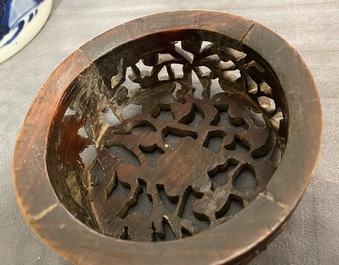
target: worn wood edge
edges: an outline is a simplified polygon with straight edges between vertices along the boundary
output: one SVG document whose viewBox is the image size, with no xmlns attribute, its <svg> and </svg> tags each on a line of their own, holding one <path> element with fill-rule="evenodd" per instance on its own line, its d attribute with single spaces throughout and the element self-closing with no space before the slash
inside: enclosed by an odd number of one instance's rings
<svg viewBox="0 0 339 265">
<path fill-rule="evenodd" d="M 244 39 L 243 43 L 259 53 L 262 57 L 268 61 L 275 72 L 280 74 L 278 78 L 283 88 L 288 103 L 289 119 L 289 129 L 287 145 L 283 158 L 277 170 L 267 186 L 266 194 L 275 200 L 279 203 L 284 204 L 292 210 L 296 207 L 307 188 L 314 172 L 318 158 L 320 150 L 322 135 L 322 113 L 319 92 L 312 76 L 307 66 L 295 49 L 285 40 L 273 31 L 269 29 L 261 24 L 256 22 Z M 286 194 L 279 184 L 278 180 L 287 178 L 291 181 L 286 184 L 293 183 L 289 189 L 295 197 Z M 290 167 L 289 162 L 298 161 L 302 172 L 286 172 Z M 268 47 L 269 38 L 273 39 L 277 42 L 276 46 Z M 284 58 L 284 60 L 289 60 L 290 64 L 279 64 L 279 58 Z M 263 40 L 259 43 L 253 42 L 254 37 Z M 297 83 L 291 83 L 291 80 L 296 80 Z M 307 94 L 307 97 L 303 97 L 302 94 Z M 300 154 L 296 152 L 301 150 Z M 293 74 L 295 78 L 292 78 Z"/>
<path fill-rule="evenodd" d="M 139 18 L 126 22 L 107 31 L 91 40 L 80 47 L 79 49 L 83 51 L 87 57 L 94 61 L 113 50 L 115 48 L 130 41 L 144 37 L 147 35 L 154 34 L 166 31 L 177 31 L 190 29 L 211 31 L 223 34 L 237 41 L 241 42 L 242 40 L 254 24 L 254 22 L 245 18 L 227 13 L 217 11 L 195 10 L 184 10 L 180 11 L 173 11 L 155 14 Z M 165 17 L 171 18 L 171 23 L 166 23 Z M 238 27 L 233 27 L 232 22 L 238 24 Z M 212 20 L 216 18 L 217 22 Z M 162 20 L 162 24 L 158 22 Z"/>
<path fill-rule="evenodd" d="M 243 44 L 258 52 L 270 65 L 275 73 L 280 73 L 279 80 L 282 85 L 288 103 L 289 119 L 289 128 L 287 144 L 283 157 L 276 171 L 269 182 L 266 190 L 261 194 L 281 207 L 286 209 L 288 214 L 282 217 L 274 232 L 269 237 L 274 238 L 274 233 L 279 233 L 279 229 L 281 229 L 297 207 L 308 187 L 315 170 L 319 156 L 322 138 L 322 112 L 319 91 L 309 70 L 302 58 L 292 46 L 284 39 L 272 30 L 257 22 L 253 26 L 246 35 L 243 40 Z M 281 75 L 291 70 L 297 77 L 297 84 L 288 84 Z M 278 62 L 280 58 L 287 58 L 295 63 L 286 65 L 282 64 L 280 69 Z M 300 165 L 294 173 L 290 166 L 291 161 L 296 161 Z M 263 33 L 260 37 L 261 42 L 255 42 L 253 34 Z M 276 41 L 279 45 L 269 47 L 269 37 Z M 306 102 L 300 93 L 294 93 L 296 86 L 300 92 L 307 94 L 307 100 Z M 302 111 L 302 118 L 295 119 L 295 110 Z M 283 184 L 290 184 L 286 193 L 286 188 L 281 188 Z M 308 125 L 303 127 L 299 125 Z M 298 134 L 294 134 L 297 130 Z"/>
<path fill-rule="evenodd" d="M 13 163 L 12 170 L 14 186 L 16 195 L 20 209 L 26 221 L 34 227 L 34 223 L 42 219 L 61 204 L 49 180 L 46 158 L 49 128 L 52 120 L 54 108 L 56 108 L 69 85 L 78 74 L 92 63 L 81 51 L 77 50 L 60 64 L 54 71 L 44 84 L 30 107 L 26 116 L 15 145 L 13 156 Z M 30 178 L 37 182 L 41 181 L 39 192 L 47 192 L 48 197 L 44 198 L 31 193 L 29 189 L 33 186 L 29 184 Z M 73 62 L 75 67 L 69 67 Z M 31 146 L 32 142 L 37 145 Z M 44 105 L 45 101 L 49 106 Z"/>
<path fill-rule="evenodd" d="M 139 264 L 147 264 L 151 260 L 157 264 L 171 264 L 175 261 L 176 264 L 185 264 L 189 261 L 195 264 L 233 264 L 247 257 L 246 255 L 237 256 L 237 251 L 242 250 L 244 246 L 238 244 L 232 236 L 232 230 L 220 229 L 215 229 L 211 235 L 207 230 L 194 237 L 185 239 L 188 251 L 184 251 L 182 245 L 178 241 L 164 242 L 158 244 L 124 241 L 107 237 L 99 234 L 95 234 L 84 226 L 81 226 L 72 221 L 68 212 L 65 212 L 61 204 L 54 211 L 45 216 L 45 220 L 36 221 L 38 226 L 44 226 L 47 222 L 51 230 L 49 231 L 43 230 L 43 235 L 45 239 L 51 247 L 70 261 L 79 264 L 102 264 L 109 259 L 112 263 L 108 264 L 130 264 L 130 260 L 137 260 Z M 268 200 L 265 196 L 261 196 L 252 211 L 257 211 L 264 210 L 268 206 L 272 208 L 272 212 L 268 212 L 262 216 L 262 220 L 266 219 L 268 214 L 274 216 L 274 212 L 284 211 L 287 209 L 278 208 L 273 202 Z M 248 236 L 247 232 L 251 230 L 251 223 L 245 218 L 235 217 L 234 223 L 241 227 L 244 223 L 248 225 L 248 230 L 239 230 L 241 234 Z M 272 225 L 278 220 L 273 218 L 271 222 L 272 227 L 268 224 L 260 230 L 255 231 L 256 233 L 250 234 L 250 238 L 254 238 L 263 231 L 269 233 L 276 227 Z M 267 244 L 258 245 L 254 244 L 246 247 L 250 252 L 250 256 L 258 254 Z M 68 238 L 76 238 L 77 242 L 66 240 L 61 247 L 56 239 L 61 232 L 67 234 Z M 232 241 L 230 249 L 224 246 Z M 94 255 L 100 250 L 102 255 Z M 259 250 L 255 252 L 250 251 L 254 248 Z M 221 259 L 222 255 L 227 257 L 227 259 Z M 238 223 L 240 218 L 242 222 Z M 199 236 L 199 240 L 195 239 Z M 73 251 L 69 251 L 71 247 Z"/>
<path fill-rule="evenodd" d="M 162 243 L 158 243 L 156 247 L 152 244 L 152 247 L 157 249 L 158 251 L 160 247 L 162 249 L 168 251 L 170 246 L 180 246 L 180 250 L 182 247 L 182 242 L 197 242 L 204 239 L 205 235 L 212 233 L 212 231 L 219 232 L 219 230 L 225 231 L 237 220 L 243 217 L 248 218 L 245 213 L 248 212 L 245 210 L 250 208 L 250 206 L 237 215 L 233 222 L 229 222 L 216 228 L 202 233 L 192 238 L 187 239 L 179 241 Z M 131 243 L 122 242 L 119 240 L 108 238 L 104 236 L 97 234 L 93 231 L 88 231 L 90 235 L 96 237 L 98 236 L 98 240 L 103 240 L 111 243 L 115 246 L 131 247 Z M 73 262 L 84 261 L 84 259 L 78 256 L 77 258 L 69 256 L 73 254 L 71 253 L 66 254 L 64 251 L 62 246 L 57 246 L 55 242 L 47 241 L 49 242 L 45 242 L 50 245 L 53 249 L 60 253 Z M 262 236 L 262 238 L 253 242 L 254 243 L 249 245 L 243 244 L 247 247 L 242 251 L 241 257 L 246 256 L 246 253 L 250 253 L 260 245 L 264 241 L 267 239 L 266 234 Z M 281 213 L 282 217 L 276 226 L 270 229 L 268 233 L 278 230 L 287 218 L 286 213 L 294 207 L 285 208 L 281 207 L 285 209 Z M 76 222 L 75 226 L 79 228 L 84 228 L 88 230 L 91 230 L 73 218 L 62 205 L 56 205 L 55 209 L 62 209 L 62 211 L 68 213 L 71 222 Z M 49 216 L 54 214 L 55 211 L 53 204 L 44 209 L 48 211 L 40 218 L 35 221 L 42 221 Z M 232 264 L 237 258 L 233 256 L 231 257 L 229 256 L 222 260 L 222 263 L 215 263 L 218 264 Z M 14 163 L 13 169 L 14 175 L 15 186 L 17 186 L 17 176 L 19 168 L 18 164 Z M 27 221 L 30 223 L 32 222 L 32 218 L 24 214 L 26 210 L 23 206 L 23 202 L 19 202 L 20 206 L 23 213 Z M 137 243 L 136 245 L 138 249 L 141 249 L 141 246 L 145 246 L 145 251 L 151 246 L 146 243 Z M 242 39 L 245 39 L 248 33 L 252 31 L 253 24 L 248 30 L 245 35 L 243 35 Z M 269 194 L 262 194 L 259 196 L 264 196 L 268 200 L 272 199 Z M 17 160 L 18 150 L 20 147 L 16 146 L 14 154 Z M 24 139 L 23 133 L 20 133 L 18 140 Z M 46 230 L 41 231 L 40 229 L 34 228 L 43 233 L 39 234 L 44 235 Z M 274 200 L 273 200 L 276 205 L 280 207 L 279 202 Z M 33 109 L 38 100 L 36 100 L 31 110 Z M 20 192 L 17 191 L 18 199 L 20 196 Z M 37 97 L 41 99 L 42 92 Z M 51 211 L 47 210 L 50 207 L 54 208 Z M 42 91 L 46 91 L 46 87 L 44 87 Z M 170 259 L 165 261 L 167 262 L 171 263 Z M 43 176 L 46 177 L 46 181 L 49 176 Z M 31 115 L 31 111 L 27 116 Z M 166 247 L 162 247 L 162 245 L 166 245 Z M 53 72 L 52 76 L 56 74 Z M 42 238 L 46 241 L 48 239 Z M 81 256 L 80 252 L 77 254 Z M 90 264 L 96 264 L 94 263 L 87 263 Z M 49 229 L 53 229 L 51 226 Z M 67 57 L 66 61 L 69 59 Z M 47 141 L 47 138 L 44 139 Z M 310 176 L 308 180 L 310 180 Z"/>
</svg>

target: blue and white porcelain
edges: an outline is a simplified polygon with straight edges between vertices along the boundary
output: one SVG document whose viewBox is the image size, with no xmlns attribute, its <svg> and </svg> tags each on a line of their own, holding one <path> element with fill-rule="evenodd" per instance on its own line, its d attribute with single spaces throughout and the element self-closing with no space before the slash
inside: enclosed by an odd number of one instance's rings
<svg viewBox="0 0 339 265">
<path fill-rule="evenodd" d="M 39 32 L 46 22 L 51 10 L 53 0 L 0 0 L 0 63 L 8 59 L 20 50 L 32 40 Z"/>
</svg>

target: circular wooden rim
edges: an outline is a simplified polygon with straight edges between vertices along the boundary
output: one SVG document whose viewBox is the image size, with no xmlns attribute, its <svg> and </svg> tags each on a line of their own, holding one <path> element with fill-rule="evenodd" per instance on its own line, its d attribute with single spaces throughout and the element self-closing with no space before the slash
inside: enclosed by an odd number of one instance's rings
<svg viewBox="0 0 339 265">
<path fill-rule="evenodd" d="M 15 147 L 13 167 L 15 188 L 20 207 L 27 221 L 50 247 L 70 261 L 79 264 L 160 264 L 229 264 L 249 257 L 260 251 L 277 233 L 297 205 L 307 187 L 316 164 L 320 147 L 322 126 L 320 101 L 316 87 L 309 71 L 300 57 L 290 45 L 276 34 L 262 25 L 234 15 L 211 11 L 178 11 L 153 15 L 131 21 L 112 29 L 87 43 L 62 62 L 47 80 L 34 102 L 26 118 Z M 76 219 L 59 201 L 49 180 L 46 161 L 49 133 L 57 109 L 63 98 L 70 93 L 70 84 L 78 75 L 98 58 L 120 45 L 153 33 L 186 29 L 207 30 L 228 36 L 255 51 L 269 63 L 281 84 L 288 104 L 289 130 L 286 149 L 281 163 L 264 191 L 247 207 L 226 223 L 192 237 L 179 240 L 156 243 L 133 242 L 116 239 L 102 235 L 89 228 Z"/>
</svg>

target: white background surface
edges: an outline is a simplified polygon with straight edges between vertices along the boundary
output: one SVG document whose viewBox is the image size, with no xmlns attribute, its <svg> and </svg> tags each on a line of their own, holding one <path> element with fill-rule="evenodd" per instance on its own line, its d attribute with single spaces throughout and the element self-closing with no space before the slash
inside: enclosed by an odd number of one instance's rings
<svg viewBox="0 0 339 265">
<path fill-rule="evenodd" d="M 11 167 L 14 144 L 25 116 L 31 103 L 44 82 L 61 61 L 87 41 L 121 23 L 146 15 L 164 11 L 184 9 L 203 9 L 224 11 L 243 16 L 262 23 L 276 32 L 288 41 L 301 55 L 310 69 L 318 86 L 322 102 L 324 123 L 322 149 L 317 167 L 312 181 L 299 206 L 281 234 L 273 243 L 269 245 L 267 250 L 258 256 L 251 264 L 281 265 L 292 264 L 302 265 L 329 264 L 339 264 L 339 122 L 338 70 L 339 54 L 339 0 L 300 0 L 278 1 L 255 0 L 249 1 L 176 1 L 147 1 L 71 0 L 54 0 L 54 5 L 49 20 L 38 36 L 20 52 L 0 66 L 0 264 L 8 265 L 37 264 L 64 265 L 69 264 L 50 250 L 32 231 L 23 219 L 16 201 L 13 185 Z"/>
</svg>

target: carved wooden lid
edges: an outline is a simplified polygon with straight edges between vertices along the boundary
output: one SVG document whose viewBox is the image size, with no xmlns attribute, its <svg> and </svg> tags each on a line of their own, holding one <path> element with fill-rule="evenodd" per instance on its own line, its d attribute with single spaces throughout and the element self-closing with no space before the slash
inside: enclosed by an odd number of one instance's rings
<svg viewBox="0 0 339 265">
<path fill-rule="evenodd" d="M 56 251 L 72 262 L 79 264 L 129 264 L 133 261 L 139 264 L 236 264 L 249 261 L 274 238 L 301 198 L 309 182 L 317 159 L 321 135 L 321 110 L 316 87 L 306 66 L 297 53 L 280 37 L 260 24 L 229 14 L 205 11 L 180 11 L 153 15 L 131 21 L 115 28 L 90 41 L 72 54 L 54 71 L 44 85 L 27 116 L 16 145 L 14 159 L 14 180 L 20 207 L 26 219 L 36 232 Z"/>
</svg>

